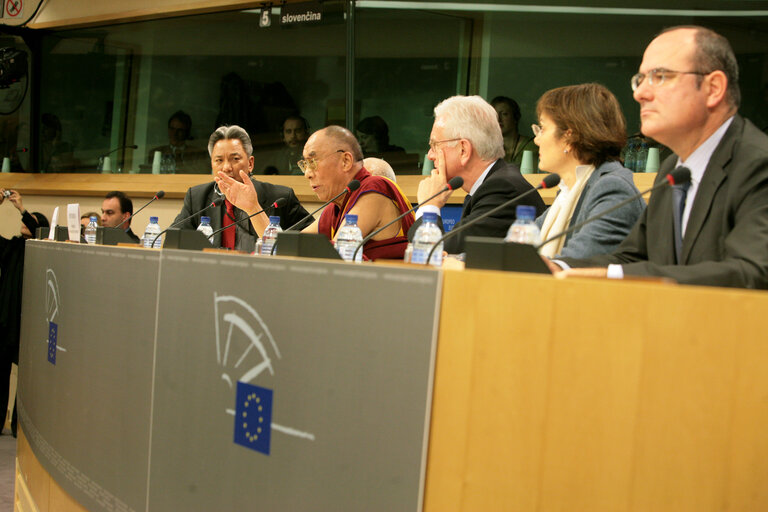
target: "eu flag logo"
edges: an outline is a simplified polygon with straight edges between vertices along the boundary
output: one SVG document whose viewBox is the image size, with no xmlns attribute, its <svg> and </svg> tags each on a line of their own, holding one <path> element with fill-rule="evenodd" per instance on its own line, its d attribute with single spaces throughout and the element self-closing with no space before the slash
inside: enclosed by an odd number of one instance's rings
<svg viewBox="0 0 768 512">
<path fill-rule="evenodd" d="M 270 451 L 271 423 L 273 394 L 272 390 L 237 381 L 235 416 L 234 442 L 240 445 L 268 455 Z"/>
<path fill-rule="evenodd" d="M 56 362 L 57 342 L 57 324 L 53 322 L 49 322 L 48 349 L 48 361 L 55 366 Z"/>
</svg>

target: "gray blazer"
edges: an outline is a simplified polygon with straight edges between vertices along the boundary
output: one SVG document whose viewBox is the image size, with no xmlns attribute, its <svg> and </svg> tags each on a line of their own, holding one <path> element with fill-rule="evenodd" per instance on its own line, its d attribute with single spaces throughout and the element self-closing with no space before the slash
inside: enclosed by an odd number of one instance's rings
<svg viewBox="0 0 768 512">
<path fill-rule="evenodd" d="M 622 242 L 641 215 L 645 207 L 644 199 L 639 198 L 566 236 L 565 243 L 559 256 L 565 257 L 584 258 L 596 255 L 610 253 Z M 618 162 L 604 162 L 595 170 L 587 182 L 577 203 L 569 227 L 578 224 L 639 193 L 634 183 L 632 173 Z M 536 224 L 541 228 L 548 210 L 536 219 Z"/>
</svg>

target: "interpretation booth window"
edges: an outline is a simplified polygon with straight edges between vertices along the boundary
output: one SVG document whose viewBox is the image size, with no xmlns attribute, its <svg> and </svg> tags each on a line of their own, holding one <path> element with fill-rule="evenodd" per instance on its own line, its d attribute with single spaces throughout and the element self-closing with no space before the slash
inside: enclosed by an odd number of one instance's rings
<svg viewBox="0 0 768 512">
<path fill-rule="evenodd" d="M 345 125 L 357 134 L 367 155 L 384 156 L 400 174 L 421 174 L 435 103 L 454 94 L 478 94 L 489 100 L 499 95 L 515 99 L 520 108 L 519 134 L 530 137 L 537 98 L 550 88 L 596 80 L 615 92 L 623 108 L 630 136 L 639 132 L 639 110 L 633 99 L 629 82 L 638 67 L 646 44 L 663 27 L 681 24 L 705 24 L 726 36 L 735 48 L 741 69 L 742 113 L 763 129 L 768 128 L 768 1 L 728 2 L 683 0 L 674 9 L 660 0 L 631 5 L 615 0 L 603 0 L 598 7 L 551 1 L 528 3 L 502 1 L 466 2 L 397 2 L 358 0 L 350 13 L 350 1 L 323 1 L 323 21 L 292 26 L 280 26 L 280 6 L 273 7 L 270 26 L 260 27 L 261 3 L 247 9 L 53 31 L 31 31 L 35 49 L 30 52 L 33 91 L 16 112 L 0 115 L 0 146 L 16 171 L 208 174 L 211 170 L 206 145 L 211 130 L 224 123 L 244 126 L 253 137 L 257 174 L 299 174 L 294 161 L 301 150 L 290 146 L 282 131 L 287 117 L 302 116 L 311 131 L 333 123 Z M 19 37 L 5 36 L 3 46 L 25 46 Z M 9 91 L 0 89 L 0 108 L 9 101 Z"/>
</svg>

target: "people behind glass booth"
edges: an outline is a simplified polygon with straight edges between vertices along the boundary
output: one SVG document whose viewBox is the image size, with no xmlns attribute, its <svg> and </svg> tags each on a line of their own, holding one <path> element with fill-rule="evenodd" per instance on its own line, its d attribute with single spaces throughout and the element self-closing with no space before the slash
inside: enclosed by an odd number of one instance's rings
<svg viewBox="0 0 768 512">
<path fill-rule="evenodd" d="M 48 113 L 41 114 L 40 151 L 40 166 L 43 171 L 52 172 L 72 172 L 76 166 L 72 145 L 62 139 L 62 126 L 59 118 L 55 115 Z"/>
<path fill-rule="evenodd" d="M 263 174 L 268 175 L 301 175 L 302 173 L 297 163 L 302 157 L 302 151 L 305 143 L 309 135 L 309 124 L 305 118 L 299 115 L 290 115 L 283 121 L 281 133 L 282 147 L 278 150 L 269 154 L 259 156 L 265 163 L 263 166 Z"/>
<path fill-rule="evenodd" d="M 156 147 L 150 150 L 147 157 L 147 167 L 152 166 L 157 158 L 159 158 L 160 174 L 206 174 L 210 172 L 209 159 L 205 149 L 194 144 L 192 134 L 192 119 L 186 112 L 179 110 L 172 114 L 168 120 L 167 127 L 168 144 Z"/>
<path fill-rule="evenodd" d="M 390 144 L 389 137 L 389 128 L 384 119 L 379 116 L 371 116 L 361 120 L 356 127 L 355 133 L 365 157 L 373 156 L 380 157 L 384 154 L 389 153 L 405 153 L 405 148 Z"/>
<path fill-rule="evenodd" d="M 504 142 L 504 148 L 505 154 L 503 159 L 507 162 L 514 163 L 518 166 L 521 165 L 523 157 L 525 151 L 531 151 L 533 158 L 533 164 L 536 161 L 538 152 L 536 145 L 533 142 L 533 138 L 521 134 L 518 127 L 521 116 L 521 111 L 519 105 L 514 99 L 504 96 L 497 96 L 491 100 L 491 104 L 498 114 L 498 121 L 501 129 Z"/>
</svg>

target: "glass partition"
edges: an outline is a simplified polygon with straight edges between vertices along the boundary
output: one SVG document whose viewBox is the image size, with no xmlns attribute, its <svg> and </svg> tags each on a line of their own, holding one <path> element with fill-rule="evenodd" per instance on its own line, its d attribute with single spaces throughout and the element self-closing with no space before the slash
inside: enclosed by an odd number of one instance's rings
<svg viewBox="0 0 768 512">
<path fill-rule="evenodd" d="M 641 161 L 640 146 L 654 143 L 640 138 L 638 112 L 628 81 L 637 70 L 645 45 L 663 27 L 681 24 L 704 24 L 727 36 L 733 45 L 741 65 L 742 114 L 768 130 L 768 2 L 730 2 L 726 11 L 721 2 L 685 0 L 673 10 L 659 2 L 631 8 L 616 0 L 603 0 L 600 6 L 582 7 L 553 2 L 532 6 L 501 0 L 489 2 L 396 2 L 357 0 L 354 18 L 346 16 L 347 1 L 323 2 L 324 16 L 321 23 L 284 27 L 279 24 L 280 8 L 273 8 L 270 27 L 259 28 L 260 9 L 248 9 L 42 33 L 39 55 L 39 91 L 32 109 L 29 94 L 18 111 L 0 116 L 0 143 L 14 170 L 53 172 L 210 173 L 206 142 L 215 126 L 234 123 L 246 127 L 254 140 L 256 168 L 258 174 L 300 174 L 296 166 L 306 135 L 328 124 L 344 124 L 349 119 L 368 155 L 384 156 L 399 174 L 421 173 L 435 104 L 453 94 L 479 94 L 489 100 L 501 95 L 516 100 L 520 110 L 517 137 L 530 137 L 537 98 L 549 88 L 597 80 L 617 95 L 636 143 L 626 157 L 634 164 Z M 0 104 L 12 102 L 12 91 L 0 89 Z M 349 19 L 354 19 L 354 38 L 348 38 Z M 31 147 L 35 158 L 13 149 Z M 21 40 L 6 35 L 9 44 Z"/>
</svg>

